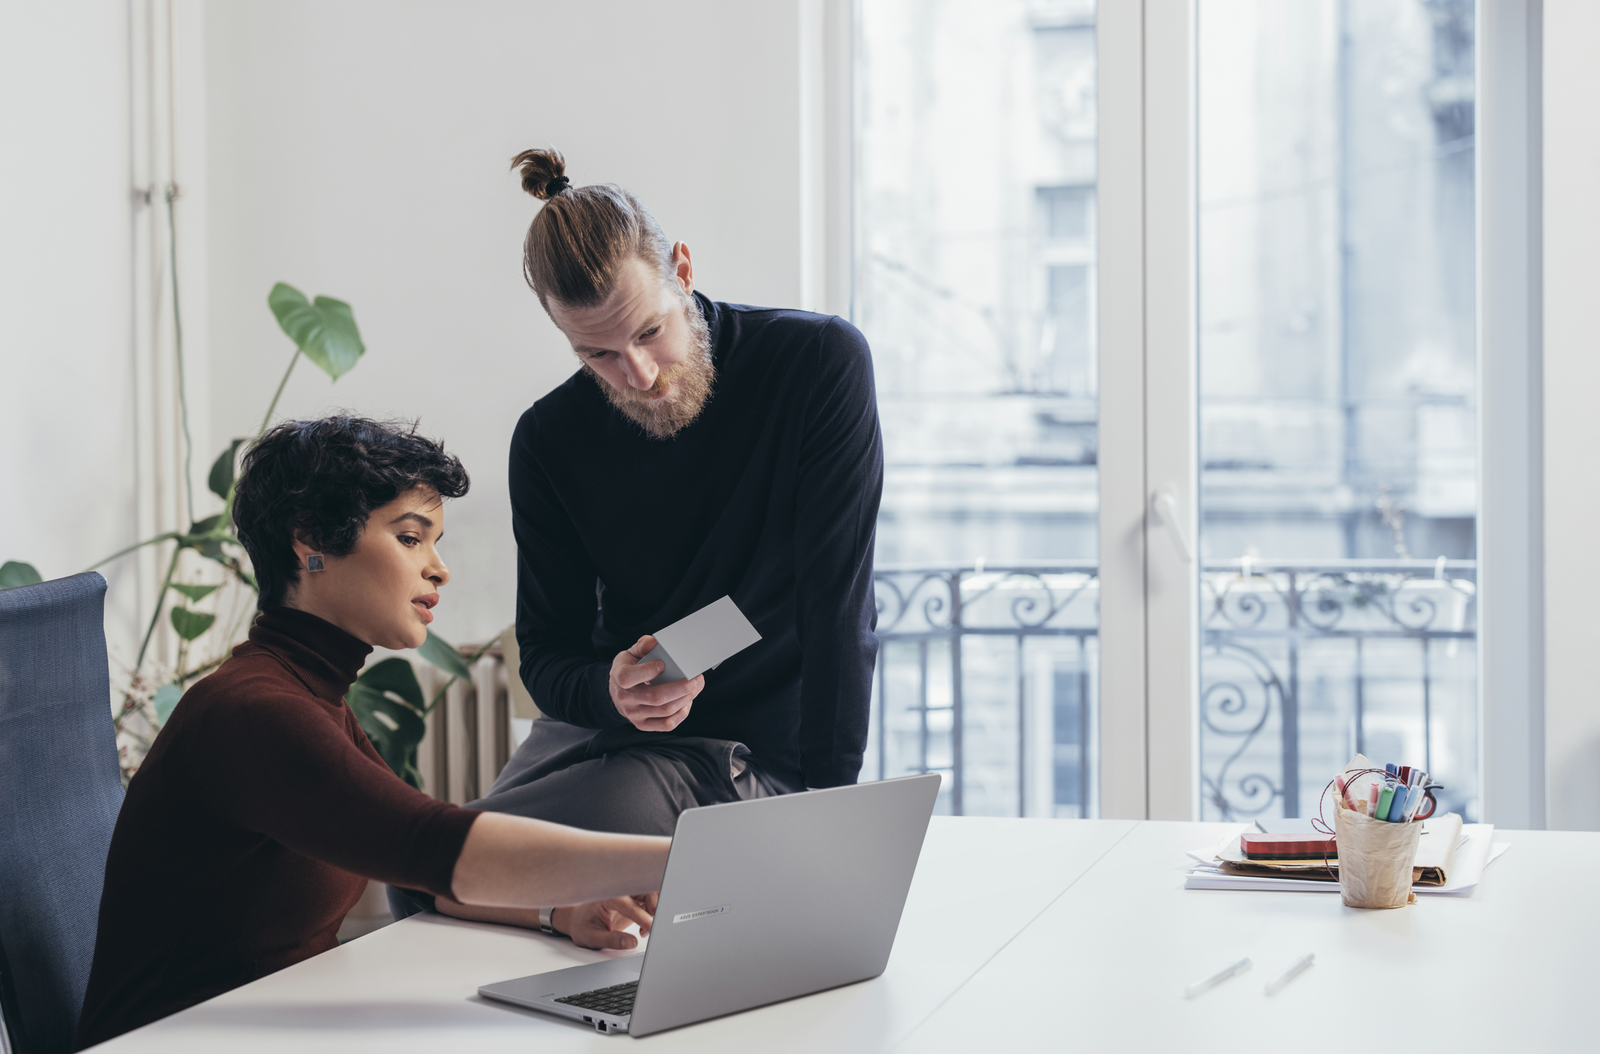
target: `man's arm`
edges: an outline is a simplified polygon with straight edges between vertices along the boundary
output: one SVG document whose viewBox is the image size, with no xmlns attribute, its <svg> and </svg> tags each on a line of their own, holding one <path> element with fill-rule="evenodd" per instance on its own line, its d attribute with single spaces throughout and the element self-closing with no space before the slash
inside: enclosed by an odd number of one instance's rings
<svg viewBox="0 0 1600 1054">
<path fill-rule="evenodd" d="M 883 482 L 883 456 L 870 354 L 864 337 L 851 324 L 835 318 L 823 332 L 805 414 L 796 499 L 796 629 L 803 655 L 800 742 L 804 784 L 817 788 L 856 782 L 866 744 L 872 675 L 878 647 L 872 573 L 874 535 Z"/>
<path fill-rule="evenodd" d="M 537 409 L 530 409 L 520 421 L 513 436 L 509 464 L 509 485 L 518 563 L 516 628 L 520 657 L 520 676 L 542 711 L 564 722 L 588 728 L 608 728 L 626 723 L 611 701 L 609 685 L 611 661 L 594 655 L 591 636 L 598 610 L 596 591 L 597 574 L 577 531 L 538 460 Z"/>
</svg>

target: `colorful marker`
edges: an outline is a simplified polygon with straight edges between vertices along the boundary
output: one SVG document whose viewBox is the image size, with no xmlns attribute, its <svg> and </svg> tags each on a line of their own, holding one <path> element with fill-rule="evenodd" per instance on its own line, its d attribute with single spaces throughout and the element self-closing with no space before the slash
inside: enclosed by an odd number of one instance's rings
<svg viewBox="0 0 1600 1054">
<path fill-rule="evenodd" d="M 1412 784 L 1408 792 L 1404 813 L 1404 821 L 1412 822 L 1425 796 L 1424 787 L 1426 782 L 1427 774 L 1415 769 L 1412 774 Z"/>
<path fill-rule="evenodd" d="M 1387 821 L 1394 797 L 1395 789 L 1393 785 L 1385 785 L 1379 795 L 1378 803 L 1374 814 L 1374 818 Z"/>
<path fill-rule="evenodd" d="M 1341 800 L 1346 808 L 1355 811 L 1355 804 L 1348 791 L 1348 788 L 1341 774 L 1335 778 L 1335 783 Z"/>
</svg>

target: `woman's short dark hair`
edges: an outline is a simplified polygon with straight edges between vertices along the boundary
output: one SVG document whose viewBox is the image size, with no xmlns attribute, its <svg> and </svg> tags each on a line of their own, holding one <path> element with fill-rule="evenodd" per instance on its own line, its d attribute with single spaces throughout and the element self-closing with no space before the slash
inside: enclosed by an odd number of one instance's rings
<svg viewBox="0 0 1600 1054">
<path fill-rule="evenodd" d="M 260 436 L 245 453 L 235 495 L 233 519 L 237 535 L 250 556 L 259 587 L 259 607 L 282 604 L 289 588 L 298 581 L 300 565 L 291 545 L 296 531 L 327 556 L 346 556 L 353 551 L 371 513 L 418 486 L 430 487 L 444 499 L 466 495 L 471 481 L 462 463 L 438 442 L 418 433 L 414 422 L 385 422 L 349 415 L 337 415 L 321 419 L 282 422 Z"/>
</svg>

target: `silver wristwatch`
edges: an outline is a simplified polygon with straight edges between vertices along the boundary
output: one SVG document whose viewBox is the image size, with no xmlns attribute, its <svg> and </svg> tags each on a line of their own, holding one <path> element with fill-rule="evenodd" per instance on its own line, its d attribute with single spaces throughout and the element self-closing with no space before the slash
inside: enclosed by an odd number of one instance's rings
<svg viewBox="0 0 1600 1054">
<path fill-rule="evenodd" d="M 539 909 L 539 927 L 542 932 L 550 935 L 559 936 L 565 936 L 558 931 L 554 929 L 552 921 L 554 908 L 547 907 Z"/>
</svg>

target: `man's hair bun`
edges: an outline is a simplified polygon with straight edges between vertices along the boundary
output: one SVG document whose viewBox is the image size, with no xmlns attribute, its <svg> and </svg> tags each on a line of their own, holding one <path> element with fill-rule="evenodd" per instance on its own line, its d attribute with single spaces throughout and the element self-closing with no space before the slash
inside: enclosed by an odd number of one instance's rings
<svg viewBox="0 0 1600 1054">
<path fill-rule="evenodd" d="M 570 181 L 565 175 L 565 158 L 559 151 L 551 148 L 525 150 L 512 159 L 511 169 L 521 169 L 521 184 L 526 192 L 541 200 L 548 200 L 560 193 L 570 185 Z"/>
<path fill-rule="evenodd" d="M 673 249 L 657 221 L 632 194 L 620 187 L 599 182 L 576 187 L 565 174 L 565 158 L 553 147 L 525 150 L 512 159 L 511 171 L 518 172 L 523 189 L 546 204 L 535 213 L 524 242 L 524 274 L 548 312 L 551 297 L 573 309 L 600 305 L 610 293 L 619 267 L 629 258 L 639 258 L 657 270 L 663 282 L 674 281 Z"/>
</svg>

